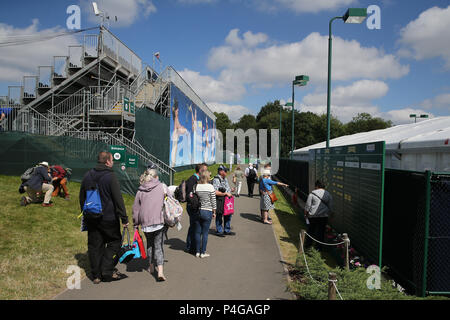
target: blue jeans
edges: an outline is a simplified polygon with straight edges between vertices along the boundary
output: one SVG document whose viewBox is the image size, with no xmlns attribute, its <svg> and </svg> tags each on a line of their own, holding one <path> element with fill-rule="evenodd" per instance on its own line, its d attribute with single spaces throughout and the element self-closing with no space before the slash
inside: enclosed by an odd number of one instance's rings
<svg viewBox="0 0 450 320">
<path fill-rule="evenodd" d="M 190 223 L 187 236 L 186 243 L 186 250 L 189 251 L 193 251 L 194 248 L 195 250 L 195 225 L 200 216 L 198 212 L 195 212 L 189 209 L 187 209 L 188 214 Z"/>
<path fill-rule="evenodd" d="M 226 216 L 222 215 L 218 215 L 215 220 L 216 222 L 216 231 L 219 233 L 223 233 L 224 231 L 228 234 L 231 230 L 231 219 L 232 215 L 228 215 Z M 223 230 L 223 223 L 224 225 L 224 229 L 226 230 Z"/>
<path fill-rule="evenodd" d="M 213 212 L 206 210 L 200 210 L 200 218 L 195 221 L 195 231 L 196 253 L 205 253 L 207 245 L 209 230 L 211 224 Z"/>
</svg>

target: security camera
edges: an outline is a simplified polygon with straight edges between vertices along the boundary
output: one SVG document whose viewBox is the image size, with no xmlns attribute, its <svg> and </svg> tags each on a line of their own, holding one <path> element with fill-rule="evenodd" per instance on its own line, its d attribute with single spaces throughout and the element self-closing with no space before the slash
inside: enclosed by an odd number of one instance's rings
<svg viewBox="0 0 450 320">
<path fill-rule="evenodd" d="M 93 2 L 92 4 L 95 15 L 98 16 L 100 15 L 100 11 L 98 10 L 98 6 L 96 2 Z"/>
</svg>

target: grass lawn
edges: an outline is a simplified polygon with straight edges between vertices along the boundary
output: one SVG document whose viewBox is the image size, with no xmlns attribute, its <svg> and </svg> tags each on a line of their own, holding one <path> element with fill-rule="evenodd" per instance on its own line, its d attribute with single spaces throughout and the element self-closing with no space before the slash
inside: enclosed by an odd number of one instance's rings
<svg viewBox="0 0 450 320">
<path fill-rule="evenodd" d="M 65 272 L 69 265 L 77 265 L 81 267 L 82 277 L 89 272 L 89 265 L 87 255 L 87 232 L 80 232 L 80 220 L 76 217 L 80 214 L 78 198 L 80 183 L 70 182 L 68 186 L 71 200 L 67 201 L 61 198 L 53 198 L 54 206 L 46 208 L 38 204 L 32 204 L 25 207 L 20 206 L 20 199 L 22 195 L 17 192 L 21 181 L 19 177 L 0 175 L 0 193 L 2 197 L 2 207 L 0 211 L 0 300 L 11 299 L 49 299 L 66 289 L 66 280 L 71 275 Z M 135 197 L 124 195 L 127 212 L 131 220 L 131 208 Z"/>
<path fill-rule="evenodd" d="M 178 186 L 181 182 L 182 180 L 186 180 L 195 173 L 195 169 L 188 169 L 190 170 L 186 170 L 175 173 L 174 178 L 174 185 Z M 217 176 L 217 170 L 220 165 L 221 164 L 213 164 L 215 165 L 208 166 L 208 169 L 211 173 L 211 178 L 213 178 L 216 174 Z M 225 166 L 229 168 L 229 165 L 225 165 Z M 236 166 L 233 166 L 233 170 L 235 167 Z"/>
</svg>

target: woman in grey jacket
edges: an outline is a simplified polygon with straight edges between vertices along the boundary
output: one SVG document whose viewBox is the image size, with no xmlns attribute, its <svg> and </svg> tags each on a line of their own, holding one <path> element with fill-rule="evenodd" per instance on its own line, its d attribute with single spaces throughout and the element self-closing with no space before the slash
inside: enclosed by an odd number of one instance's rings
<svg viewBox="0 0 450 320">
<path fill-rule="evenodd" d="M 164 201 L 166 186 L 160 182 L 157 171 L 153 169 L 148 169 L 140 176 L 140 186 L 136 195 L 133 207 L 133 221 L 135 229 L 141 226 L 147 240 L 147 251 L 150 262 L 149 272 L 153 274 L 155 270 L 155 263 L 156 263 L 158 275 L 157 277 L 158 281 L 166 281 L 163 271 L 164 256 L 163 243 L 163 238 L 164 220 L 162 210 Z"/>
</svg>

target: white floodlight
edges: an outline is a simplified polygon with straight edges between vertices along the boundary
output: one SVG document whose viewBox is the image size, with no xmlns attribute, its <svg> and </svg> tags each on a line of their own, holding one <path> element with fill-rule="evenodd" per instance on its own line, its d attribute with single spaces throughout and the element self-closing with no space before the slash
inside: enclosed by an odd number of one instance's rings
<svg viewBox="0 0 450 320">
<path fill-rule="evenodd" d="M 98 6 L 96 2 L 93 2 L 92 4 L 95 15 L 98 16 L 100 15 L 100 10 L 99 12 Z"/>
</svg>

